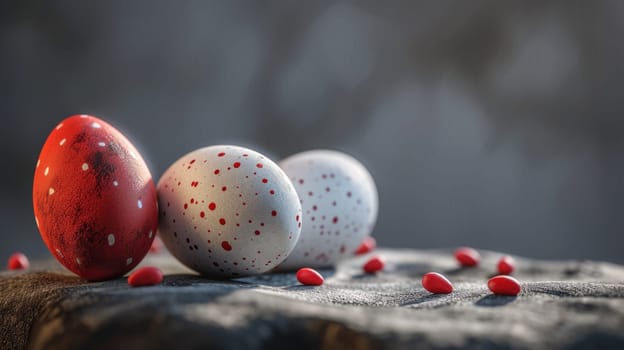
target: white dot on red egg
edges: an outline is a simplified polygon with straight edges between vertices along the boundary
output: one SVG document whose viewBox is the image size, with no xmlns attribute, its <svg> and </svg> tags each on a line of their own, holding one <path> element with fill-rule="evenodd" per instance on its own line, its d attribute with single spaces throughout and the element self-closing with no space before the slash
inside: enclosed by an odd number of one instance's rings
<svg viewBox="0 0 624 350">
<path fill-rule="evenodd" d="M 102 147 L 106 146 L 105 142 L 98 142 L 98 146 Z"/>
<path fill-rule="evenodd" d="M 108 244 L 109 246 L 113 246 L 115 243 L 115 238 L 114 234 L 109 234 L 107 238 L 108 240 Z"/>
<path fill-rule="evenodd" d="M 87 171 L 89 169 L 89 165 L 87 163 L 83 163 L 81 166 L 81 168 L 83 171 Z"/>
<path fill-rule="evenodd" d="M 93 122 L 92 125 L 92 127 L 97 129 L 101 128 L 101 124 L 100 124 L 97 122 Z"/>
<path fill-rule="evenodd" d="M 81 265 L 81 260 L 78 258 L 75 259 L 78 265 Z"/>
<path fill-rule="evenodd" d="M 137 206 L 139 209 L 143 208 L 143 204 L 141 200 L 139 199 L 137 202 Z"/>
<path fill-rule="evenodd" d="M 49 196 L 50 195 L 53 195 L 55 193 L 55 189 L 51 187 L 50 187 L 48 191 Z"/>
<path fill-rule="evenodd" d="M 58 130 L 62 128 L 63 127 L 63 123 L 61 123 L 57 125 L 55 129 L 56 130 Z"/>
<path fill-rule="evenodd" d="M 47 176 L 49 173 L 49 167 L 46 167 L 44 171 L 44 176 Z"/>
<path fill-rule="evenodd" d="M 63 146 L 65 144 L 66 140 L 64 137 L 59 143 L 60 146 Z"/>
<path fill-rule="evenodd" d="M 150 238 L 152 238 L 153 234 L 153 233 L 150 229 L 148 236 Z"/>
<path fill-rule="evenodd" d="M 116 188 L 119 184 L 118 181 L 113 181 L 113 184 Z"/>
<path fill-rule="evenodd" d="M 127 258 L 126 261 L 126 265 L 128 265 L 132 264 L 133 260 L 133 258 Z"/>
<path fill-rule="evenodd" d="M 64 257 L 61 251 L 57 248 L 56 251 L 59 256 Z"/>
</svg>

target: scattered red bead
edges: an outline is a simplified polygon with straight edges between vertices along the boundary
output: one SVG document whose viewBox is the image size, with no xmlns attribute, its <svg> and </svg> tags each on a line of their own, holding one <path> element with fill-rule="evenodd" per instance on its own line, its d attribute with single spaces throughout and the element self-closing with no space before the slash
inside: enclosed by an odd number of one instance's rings
<svg viewBox="0 0 624 350">
<path fill-rule="evenodd" d="M 434 272 L 429 272 L 423 276 L 422 280 L 422 284 L 424 288 L 428 291 L 432 293 L 439 294 L 447 294 L 453 292 L 453 286 L 447 278 L 441 274 Z"/>
<path fill-rule="evenodd" d="M 366 273 L 375 273 L 379 271 L 383 270 L 385 264 L 384 260 L 380 257 L 377 256 L 370 259 L 364 264 L 363 269 Z"/>
<path fill-rule="evenodd" d="M 8 261 L 8 269 L 11 270 L 17 270 L 26 269 L 30 266 L 28 258 L 25 255 L 21 253 L 13 253 L 15 254 L 11 255 Z"/>
<path fill-rule="evenodd" d="M 157 236 L 156 236 L 153 241 L 150 248 L 150 252 L 153 253 L 159 253 L 163 248 L 163 244 L 161 239 Z"/>
<path fill-rule="evenodd" d="M 323 284 L 324 280 L 323 276 L 315 270 L 310 268 L 300 268 L 296 274 L 297 280 L 301 283 L 305 285 L 313 285 L 317 286 Z"/>
<path fill-rule="evenodd" d="M 376 247 L 376 241 L 373 237 L 369 236 L 365 238 L 357 249 L 354 254 L 356 255 L 360 255 L 365 254 L 375 249 Z"/>
<path fill-rule="evenodd" d="M 509 276 L 503 275 L 499 275 L 491 278 L 488 282 L 488 288 L 495 294 L 499 295 L 516 296 L 521 291 L 521 287 L 519 282 L 514 278 Z"/>
<path fill-rule="evenodd" d="M 510 256 L 506 255 L 506 256 L 501 257 L 497 265 L 497 269 L 499 273 L 499 274 L 506 275 L 512 274 L 515 268 L 515 263 L 514 259 Z"/>
<path fill-rule="evenodd" d="M 462 265 L 460 266 L 468 267 L 477 266 L 481 258 L 479 253 L 475 249 L 467 247 L 461 247 L 455 251 L 455 257 L 457 261 Z"/>
<path fill-rule="evenodd" d="M 138 269 L 131 273 L 128 279 L 128 284 L 133 287 L 145 286 L 149 286 L 158 284 L 162 282 L 163 278 L 163 274 L 161 270 L 155 267 L 147 266 Z"/>
</svg>

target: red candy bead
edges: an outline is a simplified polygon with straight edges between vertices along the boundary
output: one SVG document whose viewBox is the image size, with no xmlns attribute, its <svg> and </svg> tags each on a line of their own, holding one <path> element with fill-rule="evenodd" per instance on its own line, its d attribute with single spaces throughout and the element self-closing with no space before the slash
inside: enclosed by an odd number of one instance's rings
<svg viewBox="0 0 624 350">
<path fill-rule="evenodd" d="M 158 284 L 162 282 L 163 278 L 163 274 L 160 269 L 155 267 L 147 266 L 138 269 L 130 274 L 128 278 L 128 284 L 133 287 L 145 286 L 149 286 Z"/>
<path fill-rule="evenodd" d="M 501 257 L 497 265 L 497 269 L 499 273 L 499 274 L 506 275 L 512 274 L 515 268 L 515 263 L 514 259 L 510 256 L 506 255 L 506 256 Z"/>
<path fill-rule="evenodd" d="M 302 268 L 297 271 L 296 276 L 298 281 L 305 285 L 322 285 L 324 281 L 323 277 L 320 273 L 313 269 L 309 268 Z"/>
<path fill-rule="evenodd" d="M 385 263 L 383 259 L 377 256 L 370 259 L 364 264 L 363 269 L 366 273 L 375 273 L 379 271 L 383 270 Z"/>
<path fill-rule="evenodd" d="M 479 262 L 481 258 L 479 253 L 475 249 L 467 247 L 461 247 L 455 251 L 455 257 L 457 261 L 462 265 L 460 266 L 469 267 L 476 266 Z"/>
<path fill-rule="evenodd" d="M 491 278 L 488 282 L 488 287 L 494 294 L 501 295 L 516 296 L 521 291 L 521 287 L 519 282 L 514 278 L 509 276 L 503 275 L 499 275 Z"/>
<path fill-rule="evenodd" d="M 152 242 L 151 246 L 149 251 L 152 253 L 159 253 L 163 248 L 163 243 L 159 237 L 157 235 Z"/>
<path fill-rule="evenodd" d="M 18 270 L 25 269 L 29 268 L 29 261 L 27 257 L 23 254 L 21 253 L 13 253 L 15 254 L 11 255 L 8 261 L 8 269 L 11 270 Z"/>
<path fill-rule="evenodd" d="M 365 238 L 357 249 L 354 254 L 357 255 L 361 255 L 369 252 L 375 249 L 376 247 L 376 241 L 373 237 L 369 236 Z"/>
<path fill-rule="evenodd" d="M 435 272 L 429 272 L 423 276 L 422 280 L 422 284 L 424 288 L 428 291 L 432 293 L 439 294 L 447 294 L 453 292 L 453 287 L 451 283 L 447 278 L 440 274 Z"/>
</svg>

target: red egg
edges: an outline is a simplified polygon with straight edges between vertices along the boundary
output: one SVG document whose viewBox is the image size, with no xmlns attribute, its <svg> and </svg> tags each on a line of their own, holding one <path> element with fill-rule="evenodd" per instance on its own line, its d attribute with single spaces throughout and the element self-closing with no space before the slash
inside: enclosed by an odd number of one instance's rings
<svg viewBox="0 0 624 350">
<path fill-rule="evenodd" d="M 69 270 L 88 280 L 105 280 L 121 276 L 137 265 L 148 252 L 156 232 L 158 216 L 156 191 L 149 169 L 134 146 L 119 131 L 100 119 L 86 115 L 76 115 L 66 119 L 56 126 L 45 142 L 36 165 L 33 187 L 33 202 L 35 219 L 43 240 L 54 257 Z"/>
</svg>

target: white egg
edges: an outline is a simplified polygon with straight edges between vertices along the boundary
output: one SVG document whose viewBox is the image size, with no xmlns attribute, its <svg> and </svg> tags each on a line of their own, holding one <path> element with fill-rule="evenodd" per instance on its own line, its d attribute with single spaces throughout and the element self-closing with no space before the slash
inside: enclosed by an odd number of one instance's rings
<svg viewBox="0 0 624 350">
<path fill-rule="evenodd" d="M 258 274 L 268 271 L 280 264 L 294 248 L 301 230 L 301 208 L 297 194 L 291 182 L 283 171 L 272 161 L 255 151 L 241 147 L 220 145 L 198 149 L 178 159 L 163 175 L 157 186 L 159 201 L 159 234 L 169 251 L 186 266 L 204 274 L 223 277 L 231 277 Z"/>
<path fill-rule="evenodd" d="M 303 213 L 303 225 L 300 237 L 295 248 L 279 269 L 288 270 L 304 267 L 324 267 L 332 265 L 340 260 L 351 256 L 365 237 L 370 235 L 375 225 L 378 209 L 378 196 L 376 187 L 371 175 L 361 163 L 352 157 L 340 152 L 325 150 L 315 150 L 296 154 L 284 159 L 279 164 L 292 181 L 299 195 Z"/>
</svg>

